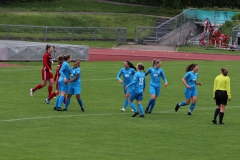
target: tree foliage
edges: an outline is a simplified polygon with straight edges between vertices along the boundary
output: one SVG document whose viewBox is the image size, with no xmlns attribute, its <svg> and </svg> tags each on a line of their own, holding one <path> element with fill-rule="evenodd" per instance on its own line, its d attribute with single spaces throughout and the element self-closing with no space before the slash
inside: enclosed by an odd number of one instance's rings
<svg viewBox="0 0 240 160">
<path fill-rule="evenodd" d="M 224 0 L 186 0 L 110 0 L 112 1 L 119 2 L 132 3 L 145 5 L 160 6 L 172 8 L 197 7 L 199 8 L 204 7 L 215 8 L 213 7 L 224 8 L 240 8 L 240 0 L 230 0 L 232 1 Z"/>
<path fill-rule="evenodd" d="M 0 0 L 0 4 L 7 4 L 19 2 L 31 2 L 42 1 L 49 2 L 53 0 Z"/>
</svg>

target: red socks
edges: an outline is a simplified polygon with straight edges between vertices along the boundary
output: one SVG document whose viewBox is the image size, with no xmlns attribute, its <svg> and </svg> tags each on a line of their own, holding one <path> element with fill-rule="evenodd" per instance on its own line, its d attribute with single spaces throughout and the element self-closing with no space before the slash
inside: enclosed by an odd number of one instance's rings
<svg viewBox="0 0 240 160">
<path fill-rule="evenodd" d="M 32 89 L 33 93 L 34 92 L 37 90 L 42 88 L 42 84 L 38 84 L 35 88 Z"/>
<path fill-rule="evenodd" d="M 50 100 L 58 94 L 55 92 L 54 92 L 51 94 L 50 95 L 48 98 L 48 100 Z"/>
<path fill-rule="evenodd" d="M 52 92 L 52 88 L 54 88 L 52 86 L 48 86 L 48 94 L 49 98 Z"/>
</svg>

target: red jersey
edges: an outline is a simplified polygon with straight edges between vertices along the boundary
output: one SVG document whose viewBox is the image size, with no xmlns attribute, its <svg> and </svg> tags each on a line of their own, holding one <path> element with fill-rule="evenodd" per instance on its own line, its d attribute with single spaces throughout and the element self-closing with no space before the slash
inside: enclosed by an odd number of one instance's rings
<svg viewBox="0 0 240 160">
<path fill-rule="evenodd" d="M 57 66 L 56 72 L 54 77 L 54 81 L 55 81 L 59 78 L 60 74 L 59 72 L 61 68 L 61 66 L 63 65 L 59 64 Z"/>
<path fill-rule="evenodd" d="M 51 66 L 52 64 L 52 60 L 51 53 L 50 55 L 47 51 L 43 56 L 43 68 L 41 68 L 45 71 L 47 71 L 52 70 Z"/>
</svg>

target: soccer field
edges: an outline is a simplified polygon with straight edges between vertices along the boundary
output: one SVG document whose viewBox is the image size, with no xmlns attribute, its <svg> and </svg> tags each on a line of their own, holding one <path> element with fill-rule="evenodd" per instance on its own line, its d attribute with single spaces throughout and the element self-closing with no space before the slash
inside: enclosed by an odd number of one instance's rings
<svg viewBox="0 0 240 160">
<path fill-rule="evenodd" d="M 44 102 L 47 97 L 47 86 L 35 92 L 33 97 L 30 97 L 29 90 L 41 82 L 41 72 L 42 62 L 17 62 L 18 66 L 0 68 L 1 79 L 0 84 L 1 101 L 0 106 L 0 159 L 7 160 L 20 159 L 24 160 L 69 159 L 77 159 L 132 160 L 174 159 L 183 160 L 189 159 L 200 160 L 239 159 L 240 155 L 239 150 L 239 144 L 240 138 L 239 133 L 240 119 L 239 112 L 240 108 L 239 103 L 239 81 L 240 77 L 239 62 L 235 61 L 162 61 L 162 67 L 168 81 L 168 87 L 163 87 L 163 82 L 160 95 L 157 99 L 155 107 L 152 114 L 146 114 L 144 118 L 130 116 L 134 113 L 131 112 L 129 105 L 124 113 L 120 111 L 123 105 L 124 96 L 122 87 L 116 78 L 116 75 L 123 66 L 123 62 L 81 62 L 82 80 L 82 92 L 81 96 L 86 113 L 81 111 L 74 95 L 73 96 L 67 112 L 59 112 L 52 110 L 56 99 L 52 99 L 49 105 Z M 229 70 L 229 76 L 231 79 L 231 85 L 232 101 L 228 103 L 223 121 L 225 125 L 215 125 L 211 122 L 216 106 L 212 96 L 213 92 L 213 82 L 215 77 L 220 74 L 220 68 L 224 66 Z M 198 86 L 198 98 L 196 106 L 192 116 L 187 115 L 189 106 L 181 107 L 178 112 L 173 111 L 177 102 L 185 101 L 184 92 L 184 86 L 181 81 L 185 73 L 185 67 L 191 63 L 199 64 L 198 81 L 203 83 L 202 87 Z M 144 93 L 143 107 L 145 108 L 150 97 L 148 89 L 149 83 L 149 77 L 148 75 L 146 89 Z M 142 62 L 145 66 L 145 72 L 151 65 L 151 61 Z M 52 65 L 55 72 L 56 62 Z M 134 65 L 138 63 L 135 60 Z M 69 66 L 73 66 L 72 62 Z"/>
</svg>

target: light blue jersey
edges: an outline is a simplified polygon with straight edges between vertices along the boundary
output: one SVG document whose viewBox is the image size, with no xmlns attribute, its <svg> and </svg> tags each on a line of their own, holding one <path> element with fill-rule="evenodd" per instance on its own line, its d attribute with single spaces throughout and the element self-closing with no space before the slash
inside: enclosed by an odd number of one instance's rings
<svg viewBox="0 0 240 160">
<path fill-rule="evenodd" d="M 70 72 L 71 76 L 71 79 L 76 79 L 74 78 L 78 75 L 77 79 L 74 81 L 70 82 L 70 84 L 68 88 L 68 94 L 74 95 L 81 94 L 81 80 L 80 75 L 81 77 L 81 71 L 79 67 L 75 68 L 71 68 Z"/>
<path fill-rule="evenodd" d="M 156 87 L 160 87 L 161 85 L 161 80 L 160 82 L 161 76 L 165 84 L 167 81 L 167 80 L 165 76 L 164 71 L 160 68 L 156 69 L 155 67 L 150 67 L 152 68 L 149 68 L 147 72 L 145 74 L 146 77 L 149 73 L 151 78 L 150 82 L 150 86 Z"/>
<path fill-rule="evenodd" d="M 77 68 L 71 68 L 70 73 L 71 75 L 71 79 L 75 79 L 76 75 L 79 75 L 77 79 L 69 84 L 72 86 L 74 86 L 78 85 L 78 87 L 81 83 L 81 70 L 78 66 Z"/>
<path fill-rule="evenodd" d="M 133 81 L 133 75 L 134 75 L 136 71 L 132 68 L 127 68 L 129 69 L 123 68 L 119 71 L 119 72 L 116 78 L 119 80 L 122 79 L 120 78 L 122 74 L 123 75 L 123 79 L 124 87 L 129 84 Z"/>
<path fill-rule="evenodd" d="M 128 85 L 128 86 L 132 86 L 133 84 L 133 88 L 132 92 L 135 93 L 141 93 L 143 92 L 145 88 L 145 83 L 146 85 L 145 80 L 145 74 L 142 72 L 139 71 L 135 73 L 134 76 L 133 81 L 129 84 Z"/>
<path fill-rule="evenodd" d="M 191 71 L 187 72 L 184 76 L 184 77 L 186 80 L 186 82 L 191 88 L 196 87 L 196 82 L 198 77 L 198 73 L 195 73 Z"/>
<path fill-rule="evenodd" d="M 60 76 L 59 81 L 63 81 L 63 80 L 65 77 L 68 81 L 70 73 L 70 68 L 68 62 L 64 61 L 61 68 L 59 72 L 60 74 Z"/>
</svg>

